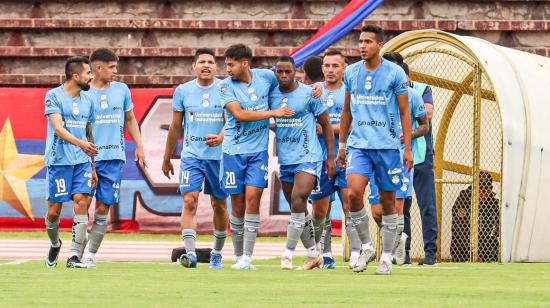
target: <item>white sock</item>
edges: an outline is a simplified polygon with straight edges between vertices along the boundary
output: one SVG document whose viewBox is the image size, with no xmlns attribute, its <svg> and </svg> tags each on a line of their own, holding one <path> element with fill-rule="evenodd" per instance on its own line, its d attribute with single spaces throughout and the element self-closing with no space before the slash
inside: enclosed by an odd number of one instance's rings
<svg viewBox="0 0 550 308">
<path fill-rule="evenodd" d="M 95 257 L 95 253 L 89 252 L 89 250 L 86 254 L 86 258 L 89 259 L 94 259 Z"/>
<path fill-rule="evenodd" d="M 333 258 L 333 257 L 332 253 L 328 252 L 327 253 L 323 253 L 323 257 L 332 258 Z"/>
<path fill-rule="evenodd" d="M 294 258 L 293 257 L 294 251 L 289 249 L 285 249 L 285 250 L 283 254 L 284 257 L 288 257 L 290 259 Z"/>
<path fill-rule="evenodd" d="M 221 250 L 212 250 L 212 253 L 216 253 L 221 254 Z"/>
<path fill-rule="evenodd" d="M 384 261 L 389 262 L 391 263 L 392 257 L 391 252 L 382 252 L 382 254 L 380 260 L 380 261 Z"/>
<path fill-rule="evenodd" d="M 352 251 L 350 257 L 351 258 L 355 258 L 359 257 L 360 253 L 359 251 Z"/>
<path fill-rule="evenodd" d="M 307 249 L 307 251 L 308 257 L 313 258 L 317 257 L 319 255 L 316 245 L 313 246 Z"/>
</svg>

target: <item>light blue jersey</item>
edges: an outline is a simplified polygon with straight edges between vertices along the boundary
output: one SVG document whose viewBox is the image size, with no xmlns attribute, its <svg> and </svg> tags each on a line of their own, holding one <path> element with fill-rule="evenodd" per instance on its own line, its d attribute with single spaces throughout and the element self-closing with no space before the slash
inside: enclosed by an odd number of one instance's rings
<svg viewBox="0 0 550 308">
<path fill-rule="evenodd" d="M 96 120 L 93 126 L 93 130 L 94 144 L 97 146 L 98 154 L 95 158 L 96 161 L 113 160 L 121 160 L 125 161 L 126 157 L 125 152 L 124 130 L 125 126 L 125 113 L 133 109 L 133 105 L 129 88 L 125 83 L 111 81 L 107 89 L 102 90 L 96 89 L 92 86 L 88 92 L 94 101 L 94 109 Z"/>
<path fill-rule="evenodd" d="M 416 120 L 417 118 L 421 118 L 425 116 L 426 112 L 423 100 L 421 95 L 414 89 L 409 87 L 408 89 L 409 103 L 412 127 L 413 130 L 418 127 Z M 400 151 L 403 152 L 406 145 L 402 144 L 401 145 Z M 402 126 L 400 123 L 399 128 L 399 136 L 402 132 Z M 415 143 L 415 139 L 412 139 L 412 143 L 411 146 L 414 147 Z"/>
<path fill-rule="evenodd" d="M 398 107 L 397 96 L 407 94 L 408 90 L 406 74 L 401 67 L 382 58 L 380 66 L 374 71 L 369 71 L 365 68 L 363 60 L 349 66 L 346 70 L 344 77 L 344 83 L 351 98 L 350 104 L 352 121 L 352 130 L 347 142 L 347 146 L 359 149 L 400 149 L 400 137 L 399 133 L 400 121 Z"/>
<path fill-rule="evenodd" d="M 80 92 L 80 96 L 76 98 L 72 98 L 65 93 L 63 85 L 61 85 L 48 91 L 45 97 L 45 116 L 52 114 L 60 114 L 63 120 L 63 127 L 67 130 L 75 137 L 82 140 L 87 140 L 86 135 L 86 129 L 87 123 L 95 121 L 93 106 L 93 102 L 89 95 L 82 91 Z M 55 134 L 53 126 L 48 116 L 47 133 L 45 155 L 44 159 L 46 166 L 68 165 L 75 165 L 90 162 L 90 157 L 78 147 L 67 142 Z"/>
<path fill-rule="evenodd" d="M 251 82 L 247 84 L 229 77 L 222 81 L 220 86 L 221 96 L 221 101 L 224 108 L 229 102 L 238 101 L 242 109 L 258 111 L 265 111 L 269 109 L 268 102 L 269 92 L 278 86 L 278 82 L 274 74 L 271 70 L 263 69 L 251 69 L 252 78 Z M 225 129 L 225 134 L 222 146 L 222 152 L 232 155 L 239 154 L 254 153 L 267 150 L 268 146 L 269 119 L 253 122 L 238 122 L 228 110 L 227 113 L 227 123 Z"/>
<path fill-rule="evenodd" d="M 289 93 L 283 93 L 277 88 L 272 91 L 269 98 L 269 107 L 273 110 L 285 106 L 291 109 L 295 112 L 294 116 L 275 118 L 275 124 L 276 142 L 279 164 L 284 165 L 297 164 L 307 162 L 318 162 L 324 160 L 321 146 L 316 135 L 316 118 L 328 109 L 322 102 L 312 97 L 312 93 L 313 89 L 299 82 L 299 86 L 293 91 Z"/>
<path fill-rule="evenodd" d="M 173 96 L 173 101 L 172 106 L 174 111 L 184 112 L 183 145 L 181 157 L 190 157 L 203 160 L 221 160 L 221 146 L 211 147 L 205 143 L 209 134 L 219 134 L 223 128 L 225 121 L 223 115 L 223 109 L 220 97 L 220 80 L 215 79 L 213 84 L 208 87 L 202 87 L 197 84 L 197 80 L 195 79 L 177 87 Z"/>
<path fill-rule="evenodd" d="M 329 114 L 330 123 L 334 125 L 339 124 L 341 120 L 341 116 L 345 100 L 345 86 L 343 85 L 338 89 L 334 91 L 326 89 L 324 81 L 322 84 L 322 100 L 323 104 L 327 106 Z M 319 140 L 321 144 L 323 151 L 323 156 L 326 160 L 327 154 L 327 147 L 323 135 L 319 135 Z M 338 152 L 338 143 L 339 138 L 338 134 L 335 134 L 334 156 L 336 159 Z"/>
</svg>

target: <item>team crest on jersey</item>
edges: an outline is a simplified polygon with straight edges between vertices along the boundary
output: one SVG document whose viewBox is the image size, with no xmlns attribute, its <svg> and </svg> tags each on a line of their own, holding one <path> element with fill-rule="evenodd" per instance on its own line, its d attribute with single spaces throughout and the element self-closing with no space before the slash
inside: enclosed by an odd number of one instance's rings
<svg viewBox="0 0 550 308">
<path fill-rule="evenodd" d="M 400 179 L 398 175 L 394 175 L 392 178 L 392 183 L 394 184 L 398 184 L 400 180 Z"/>
<path fill-rule="evenodd" d="M 328 95 L 327 99 L 326 103 L 327 101 L 327 106 L 330 107 L 334 106 L 334 96 L 335 95 L 332 94 Z"/>
<path fill-rule="evenodd" d="M 45 107 L 52 107 L 53 104 L 51 100 L 47 100 L 45 105 L 47 106 Z"/>
<path fill-rule="evenodd" d="M 72 106 L 72 113 L 75 115 L 79 115 L 80 113 L 80 112 L 79 108 L 78 103 L 73 103 Z"/>
<path fill-rule="evenodd" d="M 252 101 L 254 102 L 258 100 L 258 97 L 254 88 L 248 88 L 247 90 L 247 94 L 248 93 L 251 100 Z"/>
<path fill-rule="evenodd" d="M 286 107 L 288 106 L 287 102 L 288 104 L 288 97 L 287 99 L 286 97 L 282 99 L 281 102 L 281 107 Z"/>
<path fill-rule="evenodd" d="M 202 100 L 201 105 L 206 108 L 207 107 L 209 106 L 209 100 L 210 94 L 208 93 L 206 93 L 202 95 Z"/>
<path fill-rule="evenodd" d="M 367 76 L 365 80 L 365 84 L 364 86 L 366 90 L 371 90 L 372 88 L 372 76 Z"/>
<path fill-rule="evenodd" d="M 107 96 L 108 95 L 104 94 L 100 96 L 100 108 L 103 109 L 107 109 L 108 107 L 108 103 Z"/>
</svg>

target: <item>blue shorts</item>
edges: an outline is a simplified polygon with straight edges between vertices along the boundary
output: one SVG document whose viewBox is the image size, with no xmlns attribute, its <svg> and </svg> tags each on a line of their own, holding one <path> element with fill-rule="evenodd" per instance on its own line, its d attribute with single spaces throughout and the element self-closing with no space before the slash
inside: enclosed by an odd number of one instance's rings
<svg viewBox="0 0 550 308">
<path fill-rule="evenodd" d="M 329 180 L 325 165 L 323 162 L 321 162 L 322 166 L 321 174 L 320 175 L 318 189 L 314 189 L 311 193 L 309 200 L 314 201 L 320 200 L 332 195 L 336 190 L 335 183 L 335 179 Z"/>
<path fill-rule="evenodd" d="M 340 170 L 342 171 L 337 172 L 334 185 L 340 188 L 346 188 L 348 187 L 347 183 L 346 174 L 345 170 Z"/>
<path fill-rule="evenodd" d="M 119 199 L 120 184 L 122 179 L 122 173 L 124 164 L 124 160 L 105 160 L 105 161 L 96 161 L 96 171 L 98 178 L 98 182 L 96 188 L 92 189 L 91 196 L 95 195 L 96 199 L 109 206 L 117 204 Z"/>
<path fill-rule="evenodd" d="M 232 155 L 224 153 L 222 154 L 222 158 L 220 171 L 221 173 L 220 177 L 221 187 L 225 189 L 230 194 L 242 194 L 245 190 L 245 186 L 252 186 L 262 188 L 266 188 L 268 185 L 268 151 L 262 151 L 256 153 L 238 154 Z"/>
<path fill-rule="evenodd" d="M 222 200 L 228 197 L 227 193 L 220 185 L 219 177 L 220 165 L 220 160 L 203 160 L 186 157 L 181 160 L 179 176 L 179 181 L 180 185 L 178 191 L 181 193 L 202 191 L 204 183 L 204 193 L 214 196 L 217 199 Z"/>
<path fill-rule="evenodd" d="M 409 172 L 404 170 L 403 173 L 402 184 L 400 188 L 396 193 L 396 199 L 405 199 L 413 197 L 413 182 L 414 168 Z M 370 191 L 369 198 L 369 202 L 371 205 L 376 204 L 380 204 L 380 197 L 378 187 L 372 181 L 369 183 Z"/>
<path fill-rule="evenodd" d="M 322 168 L 323 168 L 323 162 L 322 161 L 318 162 L 308 162 L 289 165 L 280 165 L 280 173 L 279 178 L 281 182 L 286 183 L 294 183 L 294 178 L 295 174 L 302 172 L 315 176 L 317 180 L 316 186 L 319 186 Z"/>
<path fill-rule="evenodd" d="M 90 162 L 81 164 L 73 165 L 48 166 L 46 176 L 48 185 L 47 200 L 51 202 L 55 202 L 60 203 L 70 201 L 75 194 L 91 194 L 92 166 Z"/>
<path fill-rule="evenodd" d="M 401 188 L 402 174 L 402 159 L 399 150 L 376 150 L 358 149 L 348 146 L 346 160 L 347 160 L 346 175 L 357 174 L 368 177 L 371 182 L 373 176 L 375 184 L 383 191 L 397 191 Z"/>
</svg>

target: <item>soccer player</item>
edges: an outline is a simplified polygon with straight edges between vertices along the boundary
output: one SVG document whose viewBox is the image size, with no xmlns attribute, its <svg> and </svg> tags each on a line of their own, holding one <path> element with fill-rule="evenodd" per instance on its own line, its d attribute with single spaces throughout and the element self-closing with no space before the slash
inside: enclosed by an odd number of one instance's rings
<svg viewBox="0 0 550 308">
<path fill-rule="evenodd" d="M 330 205 L 334 192 L 337 192 L 343 207 L 343 210 L 346 215 L 346 231 L 350 239 L 351 247 L 350 265 L 354 265 L 359 255 L 361 245 L 349 214 L 349 208 L 347 186 L 344 169 L 336 167 L 337 174 L 333 180 L 329 180 L 326 172 L 323 170 L 320 183 L 319 190 L 312 192 L 311 198 L 313 206 L 313 223 L 315 230 L 316 241 L 322 240 L 323 258 L 323 268 L 330 269 L 335 269 L 335 262 L 331 250 L 331 240 Z M 335 136 L 335 140 L 338 140 L 340 120 L 345 98 L 345 88 L 343 84 L 343 78 L 344 72 L 347 66 L 345 56 L 340 52 L 336 50 L 328 50 L 323 57 L 322 70 L 324 77 L 324 81 L 322 84 L 322 101 L 328 107 L 329 117 Z M 327 154 L 327 149 L 322 132 L 318 124 L 319 140 L 323 149 L 325 158 Z M 333 147 L 337 150 L 337 144 Z"/>
<path fill-rule="evenodd" d="M 351 134 L 339 134 L 338 164 L 346 169 L 351 216 L 362 244 L 361 253 L 353 269 L 356 273 L 364 270 L 375 251 L 370 238 L 368 223 L 368 213 L 364 207 L 363 194 L 371 176 L 380 190 L 380 201 L 382 205 L 382 254 L 379 266 L 376 270 L 376 274 L 391 274 L 391 252 L 395 243 L 397 227 L 397 214 L 395 208 L 395 192 L 401 187 L 402 165 L 409 169 L 413 166 L 411 147 L 411 123 L 407 91 L 407 76 L 401 67 L 382 58 L 379 53 L 383 45 L 383 30 L 375 25 L 365 25 L 361 30 L 359 45 L 362 60 L 347 67 L 344 77 L 344 83 L 346 87 L 346 97 L 339 132 L 348 132 L 351 126 Z M 404 149 L 402 160 L 399 150 L 401 146 L 399 126 L 402 126 Z"/>
<path fill-rule="evenodd" d="M 397 238 L 394 248 L 396 264 L 401 265 L 405 263 L 405 246 L 408 235 L 404 231 L 404 219 L 403 212 L 405 200 L 412 197 L 413 191 L 413 180 L 414 168 L 409 172 L 404 169 L 403 176 L 402 185 L 396 194 L 396 210 L 398 215 Z M 412 141 L 412 149 L 414 150 L 416 146 L 416 139 L 425 135 L 429 132 L 429 125 L 427 119 L 423 101 L 421 95 L 409 86 L 408 91 L 409 105 L 411 117 L 411 122 L 413 123 L 411 135 Z M 373 217 L 377 224 L 381 225 L 382 215 L 382 209 L 379 200 L 378 188 L 374 182 L 370 183 L 371 192 L 369 198 L 371 205 L 371 209 Z M 397 64 L 402 67 L 410 81 L 409 66 L 405 63 Z M 404 144 L 401 144 L 401 151 L 404 150 Z M 391 61 L 385 54 L 384 59 Z"/>
<path fill-rule="evenodd" d="M 200 48 L 196 51 L 192 67 L 197 78 L 178 86 L 173 97 L 173 118 L 168 133 L 162 169 L 163 173 L 169 178 L 174 174 L 173 166 L 170 160 L 181 132 L 183 120 L 183 147 L 181 153 L 181 162 L 179 174 L 180 185 L 179 190 L 183 198 L 183 207 L 181 219 L 181 232 L 187 254 L 180 256 L 180 264 L 186 267 L 195 268 L 197 264 L 197 257 L 195 249 L 196 229 L 196 216 L 199 194 L 204 184 L 204 192 L 210 195 L 212 207 L 214 211 L 213 219 L 214 225 L 214 243 L 209 266 L 212 269 L 222 269 L 222 257 L 221 252 L 225 242 L 228 219 L 226 203 L 227 193 L 221 188 L 219 178 L 221 151 L 221 146 L 224 136 L 224 113 L 220 97 L 219 81 L 215 76 L 217 72 L 214 51 L 208 48 Z"/>
<path fill-rule="evenodd" d="M 285 106 L 271 111 L 268 104 L 269 92 L 277 87 L 278 83 L 273 71 L 265 69 L 251 69 L 252 53 L 250 48 L 242 44 L 237 44 L 229 47 L 225 52 L 225 61 L 229 77 L 222 81 L 220 85 L 222 107 L 226 109 L 227 120 L 222 147 L 221 185 L 231 196 L 231 206 L 230 225 L 234 250 L 237 261 L 231 268 L 238 269 L 255 269 L 251 263 L 254 246 L 260 223 L 259 210 L 260 202 L 263 191 L 267 186 L 268 174 L 268 143 L 269 117 L 287 117 L 293 115 L 293 111 Z"/>
<path fill-rule="evenodd" d="M 97 154 L 96 146 L 87 140 L 87 135 L 91 130 L 91 126 L 95 119 L 92 99 L 85 92 L 90 88 L 91 73 L 88 59 L 80 56 L 68 58 L 65 64 L 65 71 L 66 81 L 61 85 L 47 92 L 45 98 L 45 115 L 48 121 L 45 155 L 45 163 L 47 170 L 47 176 L 48 188 L 47 192 L 48 210 L 45 221 L 47 234 L 51 242 L 51 246 L 45 262 L 46 267 L 56 267 L 62 242 L 59 238 L 59 218 L 63 202 L 73 201 L 74 211 L 71 250 L 66 266 L 70 268 L 86 268 L 86 264 L 78 260 L 85 239 L 88 219 L 87 212 L 87 199 L 97 179 L 92 177 L 92 162 L 90 158 Z"/>
<path fill-rule="evenodd" d="M 281 260 L 281 269 L 292 269 L 292 260 L 294 251 L 304 229 L 307 200 L 312 191 L 319 182 L 323 163 L 323 153 L 316 132 L 316 119 L 321 125 L 329 151 L 325 162 L 329 180 L 335 176 L 334 148 L 333 150 L 334 137 L 326 106 L 322 104 L 320 100 L 312 97 L 313 89 L 295 80 L 296 69 L 294 61 L 291 57 L 286 56 L 277 58 L 276 65 L 276 76 L 280 86 L 271 92 L 269 99 L 270 109 L 285 107 L 292 109 L 295 113 L 294 117 L 280 118 L 275 118 L 276 145 L 280 167 L 280 178 L 285 197 L 291 206 L 291 218 L 287 230 L 287 244 Z M 309 270 L 321 266 L 322 260 L 315 241 L 312 239 L 304 244 L 308 252 L 308 257 L 300 269 Z"/>
<path fill-rule="evenodd" d="M 137 121 L 134 114 L 130 90 L 125 83 L 113 81 L 113 77 L 117 72 L 118 57 L 112 50 L 101 48 L 92 52 L 90 59 L 93 75 L 90 89 L 88 93 L 93 100 L 96 119 L 93 129 L 93 137 L 99 153 L 95 158 L 95 168 L 98 178 L 97 186 L 88 199 L 88 208 L 91 203 L 95 192 L 95 204 L 94 219 L 91 231 L 88 237 L 88 251 L 85 256 L 84 260 L 88 268 L 96 268 L 95 256 L 101 244 L 106 232 L 109 209 L 118 202 L 123 169 L 126 159 L 124 133 L 125 126 L 128 130 L 129 134 L 135 143 L 135 160 L 142 168 L 147 166 L 145 159 L 141 137 Z"/>
</svg>

